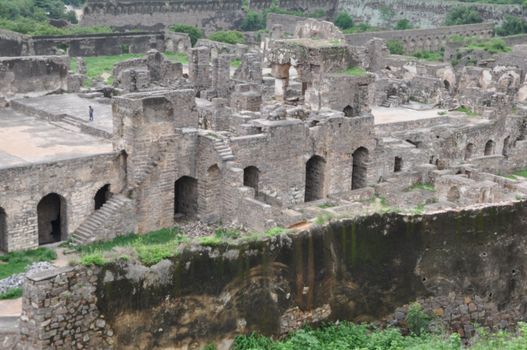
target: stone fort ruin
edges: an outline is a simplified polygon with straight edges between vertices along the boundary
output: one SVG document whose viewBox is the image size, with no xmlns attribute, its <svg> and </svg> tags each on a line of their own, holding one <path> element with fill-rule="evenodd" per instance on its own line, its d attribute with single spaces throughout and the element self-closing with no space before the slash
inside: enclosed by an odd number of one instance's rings
<svg viewBox="0 0 527 350">
<path fill-rule="evenodd" d="M 0 65 L 0 251 L 16 251 L 68 240 L 77 246 L 131 233 L 144 233 L 194 220 L 210 225 L 225 224 L 260 232 L 277 227 L 304 227 L 328 217 L 345 218 L 381 213 L 361 220 L 359 227 L 375 227 L 376 240 L 394 227 L 427 225 L 440 237 L 442 224 L 457 220 L 456 213 L 469 225 L 483 225 L 489 234 L 496 226 L 494 210 L 523 228 L 517 215 L 524 212 L 523 201 L 527 193 L 527 179 L 506 175 L 527 167 L 527 115 L 526 44 L 514 45 L 511 50 L 469 66 L 389 54 L 385 40 L 400 39 L 408 51 L 444 46 L 451 35 L 488 39 L 494 30 L 491 23 L 443 28 L 345 35 L 330 22 L 273 15 L 268 23 L 269 31 L 257 45 L 232 45 L 202 40 L 190 48 L 188 37 L 160 32 L 72 38 L 32 38 L 6 34 L 0 37 L 0 47 L 19 47 L 18 56 L 2 55 Z M 105 270 L 67 268 L 28 279 L 18 339 L 30 349 L 60 348 L 63 344 L 91 348 L 112 348 L 113 341 L 155 347 L 148 335 L 172 324 L 170 319 L 156 317 L 157 310 L 119 304 L 117 291 L 123 278 L 132 280 L 124 289 L 136 303 L 151 282 L 160 288 L 162 277 L 138 277 L 117 265 Z M 221 298 L 229 294 L 227 331 L 247 331 L 269 326 L 270 334 L 283 334 L 294 327 L 283 322 L 288 318 L 323 321 L 330 315 L 325 301 L 333 291 L 346 300 L 355 298 L 352 282 L 338 284 L 321 250 L 346 261 L 347 239 L 336 225 L 322 234 L 281 240 L 274 248 L 258 242 L 256 250 L 274 253 L 272 266 L 256 266 L 249 255 L 251 278 L 272 275 L 285 284 L 299 284 L 294 292 L 281 285 L 263 297 L 255 292 L 251 296 L 272 306 L 282 322 L 264 324 L 241 315 L 248 308 L 237 285 L 236 266 L 243 266 L 244 254 L 220 262 L 230 251 L 217 255 L 211 250 L 184 257 L 172 285 L 201 280 L 210 264 L 225 267 L 227 281 L 214 280 L 215 296 L 190 296 L 182 302 L 224 310 Z M 164 2 L 102 2 L 88 1 L 85 20 L 124 20 L 138 12 L 157 15 L 168 7 L 207 14 L 218 6 L 236 13 L 238 2 Z M 83 57 L 110 49 L 103 43 L 135 43 L 145 57 L 122 61 L 113 67 L 111 83 L 82 88 L 86 72 Z M 49 300 L 63 300 L 65 290 L 90 311 L 83 324 L 73 326 L 79 311 L 69 303 L 59 315 L 49 311 Z M 178 322 L 182 337 L 159 335 L 159 347 L 176 343 L 183 348 L 201 335 Z M 455 265 L 418 269 L 420 283 L 426 287 Z M 414 253 L 395 240 L 389 258 L 404 261 Z M 169 47 L 188 54 L 188 65 L 172 61 L 162 53 Z M 456 246 L 457 229 L 448 228 L 445 241 L 461 250 L 478 245 L 472 241 Z M 157 319 L 151 330 L 138 327 L 142 316 Z M 328 249 L 324 234 L 342 243 L 335 251 Z M 219 333 L 214 320 L 203 321 L 203 314 L 194 320 Z M 285 271 L 289 263 L 300 271 L 294 283 Z M 57 46 L 68 42 L 67 56 L 51 54 Z M 131 322 L 122 325 L 114 315 L 124 309 Z M 420 251 L 428 249 L 424 237 L 410 246 Z M 163 264 L 149 270 L 154 276 L 164 276 Z M 425 212 L 431 215 L 422 220 L 404 217 Z M 161 305 L 175 312 L 187 312 L 178 305 Z M 361 313 L 342 301 L 342 311 Z M 87 119 L 90 105 L 96 111 L 93 123 Z M 79 336 L 71 336 L 65 324 L 76 329 Z M 70 70 L 72 59 L 78 64 L 75 71 Z M 183 269 L 192 262 L 200 268 Z M 320 281 L 322 291 L 312 292 Z M 35 55 L 40 47 L 47 55 Z M 145 305 L 157 304 L 146 297 Z M 512 224 L 505 225 L 514 237 Z M 166 21 L 175 21 L 168 12 Z M 405 279 L 395 281 L 403 287 Z"/>
</svg>

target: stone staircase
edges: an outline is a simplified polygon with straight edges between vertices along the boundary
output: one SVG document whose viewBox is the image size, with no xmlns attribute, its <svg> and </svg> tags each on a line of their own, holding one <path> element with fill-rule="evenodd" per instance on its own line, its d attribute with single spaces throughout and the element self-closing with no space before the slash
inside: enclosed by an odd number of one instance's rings
<svg viewBox="0 0 527 350">
<path fill-rule="evenodd" d="M 401 105 L 401 100 L 398 96 L 392 95 L 393 96 L 389 96 L 381 105 L 383 107 L 389 108 L 392 107 L 397 107 Z"/>
<path fill-rule="evenodd" d="M 120 212 L 124 207 L 129 205 L 132 200 L 120 194 L 115 194 L 98 210 L 97 210 L 84 221 L 70 237 L 73 244 L 80 245 L 89 243 L 101 238 L 100 237 L 100 231 L 104 230 L 104 227 L 108 227 L 108 220 L 119 220 Z"/>
<path fill-rule="evenodd" d="M 225 162 L 231 161 L 235 158 L 231 148 L 230 147 L 226 139 L 220 139 L 215 141 L 214 142 L 214 147 L 220 156 L 221 159 Z"/>
</svg>

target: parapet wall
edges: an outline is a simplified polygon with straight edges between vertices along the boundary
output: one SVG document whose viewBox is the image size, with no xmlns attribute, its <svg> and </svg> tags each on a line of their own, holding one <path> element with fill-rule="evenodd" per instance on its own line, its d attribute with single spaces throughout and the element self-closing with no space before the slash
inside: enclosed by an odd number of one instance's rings
<svg viewBox="0 0 527 350">
<path fill-rule="evenodd" d="M 360 19 L 373 25 L 379 26 L 394 25 L 398 20 L 407 19 L 416 27 L 426 28 L 437 27 L 443 25 L 449 10 L 457 6 L 467 6 L 476 7 L 485 21 L 501 22 L 507 15 L 518 16 L 524 15 L 521 5 L 502 5 L 459 2 L 447 0 L 343 0 L 339 0 L 339 10 L 343 10 Z"/>
<path fill-rule="evenodd" d="M 346 35 L 346 40 L 349 45 L 363 45 L 368 41 L 374 38 L 380 38 L 386 40 L 397 40 L 401 42 L 405 49 L 406 53 L 410 54 L 419 51 L 436 51 L 445 46 L 452 35 L 476 37 L 484 39 L 492 37 L 494 33 L 494 23 L 483 23 L 477 24 L 441 27 L 430 29 L 420 29 L 392 31 L 369 32 L 350 34 Z"/>
<path fill-rule="evenodd" d="M 73 348 L 129 349 L 134 348 L 199 348 L 213 341 L 227 348 L 236 334 L 255 331 L 268 335 L 280 335 L 304 324 L 322 321 L 345 320 L 360 321 L 381 319 L 402 305 L 422 297 L 443 298 L 442 307 L 451 308 L 444 296 L 454 295 L 462 300 L 475 300 L 477 310 L 468 315 L 467 324 L 478 321 L 491 326 L 499 325 L 502 318 L 514 324 L 522 316 L 514 309 L 521 306 L 526 283 L 527 272 L 522 269 L 526 262 L 527 243 L 522 238 L 527 231 L 527 206 L 524 202 L 495 207 L 415 216 L 393 214 L 377 215 L 334 222 L 325 227 L 316 226 L 310 230 L 296 234 L 243 243 L 237 246 L 196 247 L 184 251 L 176 257 L 148 267 L 123 261 L 98 268 L 78 267 L 32 276 L 28 280 L 24 291 L 23 312 L 20 324 L 23 345 L 30 349 Z M 447 319 L 449 325 L 459 321 Z"/>
<path fill-rule="evenodd" d="M 244 14 L 242 8 L 243 4 L 242 0 L 171 0 L 167 1 L 153 0 L 137 0 L 133 1 L 121 0 L 110 2 L 103 0 L 88 0 L 85 6 L 84 15 L 81 21 L 81 25 L 107 25 L 120 28 L 138 28 L 160 29 L 176 23 L 195 25 L 209 31 L 236 27 L 243 18 Z M 322 0 L 281 0 L 278 5 L 284 8 L 302 10 L 307 12 L 322 9 L 331 14 L 337 6 L 337 0 L 326 1 Z M 272 0 L 257 0 L 251 2 L 251 7 L 258 10 L 272 6 Z"/>
</svg>

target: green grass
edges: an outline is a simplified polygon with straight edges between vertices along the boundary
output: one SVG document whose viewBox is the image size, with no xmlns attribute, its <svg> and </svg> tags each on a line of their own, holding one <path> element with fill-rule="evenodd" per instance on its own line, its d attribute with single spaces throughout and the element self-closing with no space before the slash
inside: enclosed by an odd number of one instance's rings
<svg viewBox="0 0 527 350">
<path fill-rule="evenodd" d="M 166 258 L 177 255 L 177 249 L 181 243 L 185 242 L 189 239 L 182 234 L 179 228 L 168 228 L 141 235 L 133 234 L 117 237 L 109 241 L 96 242 L 88 245 L 76 247 L 81 256 L 80 263 L 86 265 L 96 265 L 101 266 L 108 262 L 104 255 L 105 252 L 109 252 L 116 247 L 126 247 L 132 250 L 143 264 L 149 266 L 153 265 Z M 122 256 L 118 258 L 124 258 L 128 260 L 128 256 L 124 257 Z"/>
<path fill-rule="evenodd" d="M 335 207 L 335 205 L 330 203 L 324 203 L 318 206 L 318 207 L 322 209 L 325 209 Z"/>
<path fill-rule="evenodd" d="M 188 56 L 186 53 L 176 52 L 168 52 L 168 51 L 163 53 L 166 58 L 167 58 L 173 62 L 185 64 L 188 64 Z"/>
<path fill-rule="evenodd" d="M 367 75 L 367 71 L 364 69 L 360 67 L 350 67 L 343 71 L 342 73 L 349 76 L 358 77 L 366 76 Z"/>
<path fill-rule="evenodd" d="M 303 328 L 280 340 L 274 340 L 254 333 L 236 337 L 232 346 L 231 350 L 298 350 L 302 349 L 319 350 L 404 350 L 459 350 L 463 349 L 460 336 L 456 333 L 449 335 L 445 333 L 431 334 L 427 332 L 414 332 L 409 336 L 403 336 L 398 329 L 391 328 L 380 330 L 368 325 L 358 325 L 347 322 L 341 322 L 337 325 L 327 325 L 317 329 Z M 527 348 L 527 324 L 519 323 L 520 330 L 518 335 L 502 332 L 491 334 L 480 332 L 480 335 L 468 349 L 477 350 L 518 350 Z M 417 313 L 418 319 L 408 319 L 407 322 L 418 327 L 422 325 L 421 321 L 426 321 Z"/>
<path fill-rule="evenodd" d="M 15 274 L 24 272 L 28 266 L 35 262 L 46 261 L 53 261 L 57 258 L 55 251 L 48 248 L 38 248 L 38 249 L 22 251 L 12 252 L 0 256 L 0 279 L 3 279 L 12 275 Z"/>
<path fill-rule="evenodd" d="M 435 192 L 435 189 L 433 185 L 432 184 L 420 183 L 416 183 L 405 190 L 408 192 L 416 190 L 424 190 L 426 191 Z"/>
<path fill-rule="evenodd" d="M 420 51 L 413 54 L 413 56 L 417 58 L 429 61 L 443 61 L 443 54 L 442 52 L 430 51 Z"/>
<path fill-rule="evenodd" d="M 13 288 L 3 293 L 0 293 L 0 300 L 15 299 L 19 298 L 21 297 L 23 293 L 23 289 L 19 287 L 17 288 Z"/>
<path fill-rule="evenodd" d="M 240 231 L 236 230 L 223 228 L 218 228 L 213 235 L 202 237 L 198 240 L 200 244 L 206 246 L 217 246 L 224 243 L 238 239 L 241 235 Z"/>
<path fill-rule="evenodd" d="M 141 58 L 145 55 L 141 54 L 121 54 L 123 55 L 101 56 L 85 57 L 84 60 L 86 64 L 87 69 L 87 73 L 88 85 L 92 85 L 93 79 L 102 79 L 102 75 L 108 74 L 112 77 L 113 66 L 118 63 L 130 59 L 137 58 Z M 107 83 L 111 83 L 110 79 L 106 77 L 105 82 Z"/>
<path fill-rule="evenodd" d="M 478 115 L 478 114 L 468 107 L 464 106 L 462 106 L 458 108 L 457 107 L 456 111 L 464 113 L 469 117 L 473 117 Z"/>
<path fill-rule="evenodd" d="M 322 213 L 318 214 L 315 220 L 315 224 L 319 225 L 323 225 L 328 222 L 333 218 L 332 214 L 324 212 L 325 213 Z"/>
<path fill-rule="evenodd" d="M 520 177 L 527 178 L 527 169 L 521 169 L 523 170 L 519 170 L 505 177 L 508 177 L 506 178 L 516 179 L 516 177 Z"/>
<path fill-rule="evenodd" d="M 288 232 L 288 230 L 282 227 L 274 227 L 264 232 L 264 236 L 273 237 L 278 236 L 284 234 Z"/>
<path fill-rule="evenodd" d="M 236 68 L 240 67 L 241 63 L 241 60 L 239 59 L 235 59 L 230 62 L 230 67 Z"/>
</svg>

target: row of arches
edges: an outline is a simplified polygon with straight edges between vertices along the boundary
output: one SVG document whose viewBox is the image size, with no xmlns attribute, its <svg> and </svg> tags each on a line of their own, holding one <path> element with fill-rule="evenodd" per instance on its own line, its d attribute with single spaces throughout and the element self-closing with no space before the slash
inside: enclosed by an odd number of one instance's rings
<svg viewBox="0 0 527 350">
<path fill-rule="evenodd" d="M 62 195 L 52 192 L 42 197 L 36 206 L 37 218 L 38 244 L 43 245 L 61 241 L 67 238 L 67 201 Z M 8 215 L 4 208 L 0 208 L 0 251 L 8 251 Z M 93 198 L 94 211 L 100 209 L 111 196 L 110 185 L 106 184 L 97 191 Z"/>
<path fill-rule="evenodd" d="M 238 1 L 222 2 L 213 2 L 195 3 L 180 1 L 178 2 L 160 2 L 152 4 L 140 4 L 142 3 L 128 5 L 124 4 L 117 6 L 110 4 L 95 4 L 92 6 L 85 7 L 84 12 L 85 15 L 108 14 L 112 15 L 133 14 L 171 13 L 169 12 L 179 13 L 192 12 L 215 11 L 235 10 L 239 9 L 239 5 Z"/>
<path fill-rule="evenodd" d="M 488 156 L 494 155 L 496 151 L 496 143 L 492 140 L 488 140 L 485 144 L 483 155 Z M 475 145 L 472 143 L 468 143 L 465 148 L 465 152 L 464 157 L 465 160 L 469 160 L 474 157 L 475 151 Z M 506 157 L 509 155 L 509 151 L 511 147 L 510 136 L 509 136 L 504 139 L 503 144 L 502 155 Z"/>
</svg>

